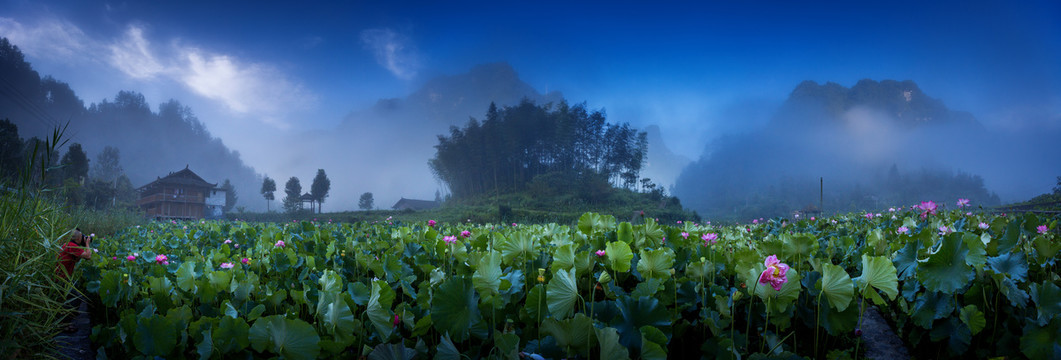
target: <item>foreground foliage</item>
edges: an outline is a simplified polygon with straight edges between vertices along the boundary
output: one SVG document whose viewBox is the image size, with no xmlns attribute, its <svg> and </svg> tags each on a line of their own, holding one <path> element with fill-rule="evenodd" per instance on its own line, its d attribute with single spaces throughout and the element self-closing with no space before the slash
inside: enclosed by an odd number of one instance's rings
<svg viewBox="0 0 1061 360">
<path fill-rule="evenodd" d="M 927 214 L 902 210 L 881 216 L 848 216 L 791 222 L 779 218 L 757 224 L 720 227 L 687 223 L 661 225 L 650 219 L 635 225 L 592 213 L 583 214 L 575 226 L 547 225 L 345 224 L 306 222 L 259 224 L 236 222 L 157 223 L 131 228 L 99 246 L 99 258 L 83 272 L 100 305 L 92 335 L 101 357 L 124 358 L 143 356 L 221 358 L 244 356 L 304 359 L 366 355 L 370 358 L 515 358 L 520 351 L 550 358 L 730 358 L 796 355 L 809 358 L 860 356 L 860 319 L 868 306 L 877 305 L 916 355 L 1049 358 L 1061 355 L 1061 289 L 1059 285 L 1056 222 L 1033 215 L 1001 217 L 953 212 Z"/>
</svg>

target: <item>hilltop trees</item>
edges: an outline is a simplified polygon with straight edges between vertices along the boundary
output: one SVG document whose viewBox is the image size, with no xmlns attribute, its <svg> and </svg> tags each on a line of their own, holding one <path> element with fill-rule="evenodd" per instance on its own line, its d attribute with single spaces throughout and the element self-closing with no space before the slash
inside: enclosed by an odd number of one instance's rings
<svg viewBox="0 0 1061 360">
<path fill-rule="evenodd" d="M 310 193 L 313 198 L 318 204 L 318 213 L 321 213 L 321 205 L 327 196 L 330 189 L 330 181 L 323 169 L 319 169 L 312 183 Z"/>
<path fill-rule="evenodd" d="M 445 182 L 454 197 L 465 197 L 497 191 L 517 191 L 525 188 L 538 177 L 543 176 L 554 185 L 568 186 L 604 180 L 614 186 L 633 188 L 637 183 L 647 152 L 647 135 L 626 125 L 607 124 L 603 111 L 588 111 L 583 103 L 571 107 L 565 101 L 556 106 L 548 105 L 539 106 L 526 99 L 518 105 L 499 109 L 491 103 L 483 123 L 473 118 L 464 128 L 451 127 L 449 136 L 439 135 L 436 156 L 428 162 L 436 177 Z"/>
<path fill-rule="evenodd" d="M 269 211 L 269 205 L 271 201 L 275 199 L 274 193 L 276 190 L 276 185 L 275 181 L 267 176 L 265 176 L 263 180 L 262 185 L 260 192 L 264 197 L 267 201 L 267 211 Z"/>
<path fill-rule="evenodd" d="M 225 204 L 222 210 L 227 213 L 234 207 L 238 199 L 238 196 L 234 186 L 227 177 L 222 184 L 221 189 L 225 190 Z"/>
<path fill-rule="evenodd" d="M 71 179 L 76 182 L 79 182 L 87 178 L 89 167 L 89 161 L 80 143 L 74 143 L 69 146 L 67 153 L 63 155 L 60 163 L 63 167 L 63 180 Z"/>
<path fill-rule="evenodd" d="M 360 196 L 359 203 L 359 208 L 363 210 L 371 210 L 374 206 L 374 200 L 372 192 L 365 192 Z"/>
<path fill-rule="evenodd" d="M 92 167 L 92 177 L 107 182 L 111 182 L 116 180 L 118 176 L 122 174 L 122 169 L 120 165 L 120 153 L 117 148 L 110 146 L 105 146 L 103 150 L 97 155 L 97 159 L 95 163 Z"/>
<path fill-rule="evenodd" d="M 292 213 L 298 210 L 300 204 L 300 200 L 302 189 L 299 179 L 293 176 L 286 182 L 285 189 L 285 196 L 283 200 L 283 207 L 285 211 Z"/>
</svg>

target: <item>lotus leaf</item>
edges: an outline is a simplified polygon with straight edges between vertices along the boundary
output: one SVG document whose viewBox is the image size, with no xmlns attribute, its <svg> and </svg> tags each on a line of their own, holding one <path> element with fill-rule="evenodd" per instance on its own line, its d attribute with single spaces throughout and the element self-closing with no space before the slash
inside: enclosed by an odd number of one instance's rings
<svg viewBox="0 0 1061 360">
<path fill-rule="evenodd" d="M 261 352 L 268 351 L 290 359 L 315 359 L 320 351 L 318 344 L 320 337 L 309 323 L 299 319 L 287 319 L 279 315 L 275 315 L 260 318 L 251 326 L 248 337 L 252 347 L 257 351 Z"/>
</svg>

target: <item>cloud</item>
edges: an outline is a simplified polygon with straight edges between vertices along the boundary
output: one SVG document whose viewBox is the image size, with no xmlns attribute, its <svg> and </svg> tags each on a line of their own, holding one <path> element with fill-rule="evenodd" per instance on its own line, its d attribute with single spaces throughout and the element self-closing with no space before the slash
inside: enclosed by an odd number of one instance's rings
<svg viewBox="0 0 1061 360">
<path fill-rule="evenodd" d="M 66 61 L 74 61 L 78 55 L 84 53 L 93 47 L 93 42 L 76 26 L 68 22 L 55 19 L 44 20 L 32 25 L 27 25 L 11 18 L 0 17 L 0 33 L 20 48 L 23 53 L 31 57 L 59 59 Z"/>
<path fill-rule="evenodd" d="M 216 101 L 235 114 L 252 117 L 281 129 L 286 129 L 291 126 L 283 118 L 287 113 L 313 106 L 317 98 L 300 84 L 269 64 L 245 61 L 229 55 L 210 52 L 191 45 L 183 45 L 176 41 L 167 46 L 154 46 L 146 36 L 144 28 L 137 25 L 130 25 L 123 37 L 107 46 L 111 54 L 109 64 L 134 79 L 149 80 L 160 78 L 172 80 L 186 87 L 197 95 Z"/>
<path fill-rule="evenodd" d="M 287 78 L 283 73 L 269 65 L 257 63 L 243 63 L 231 56 L 216 54 L 211 54 L 195 48 L 179 48 L 183 61 L 177 79 L 197 94 L 223 103 L 228 109 L 236 113 L 258 116 L 261 120 L 282 129 L 287 129 L 291 125 L 276 115 L 312 106 L 316 101 L 316 97 L 299 84 Z"/>
<path fill-rule="evenodd" d="M 164 72 L 166 68 L 159 61 L 150 49 L 148 40 L 144 38 L 144 30 L 136 26 L 130 26 L 122 39 L 107 46 L 110 52 L 110 64 L 132 78 L 144 80 L 151 79 Z"/>
<path fill-rule="evenodd" d="M 377 63 L 399 78 L 407 80 L 414 78 L 420 66 L 416 49 L 408 38 L 390 29 L 367 29 L 360 33 L 361 40 L 366 49 L 370 50 L 376 58 Z"/>
</svg>

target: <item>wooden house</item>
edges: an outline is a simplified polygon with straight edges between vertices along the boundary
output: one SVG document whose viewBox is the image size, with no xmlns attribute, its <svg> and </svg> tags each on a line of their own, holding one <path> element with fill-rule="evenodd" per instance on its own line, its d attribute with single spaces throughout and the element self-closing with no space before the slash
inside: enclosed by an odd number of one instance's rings
<svg viewBox="0 0 1061 360">
<path fill-rule="evenodd" d="M 197 175 L 186 166 L 186 168 L 159 178 L 137 189 L 140 195 L 138 206 L 143 209 L 147 216 L 158 219 L 189 219 L 218 218 L 222 216 L 222 209 L 225 203 L 225 191 L 217 187 L 217 183 L 209 183 Z"/>
<path fill-rule="evenodd" d="M 408 199 L 402 197 L 396 204 L 392 206 L 392 209 L 397 210 L 426 210 L 433 209 L 439 207 L 439 202 L 435 201 L 422 200 Z"/>
</svg>

